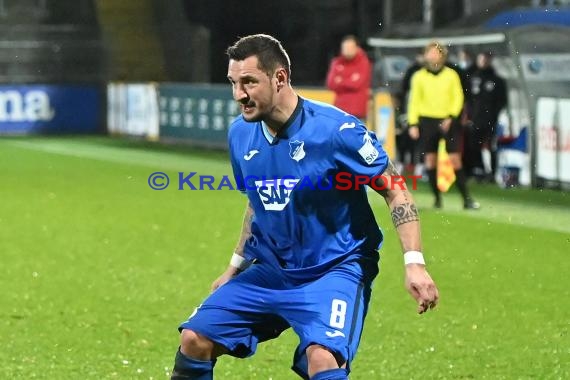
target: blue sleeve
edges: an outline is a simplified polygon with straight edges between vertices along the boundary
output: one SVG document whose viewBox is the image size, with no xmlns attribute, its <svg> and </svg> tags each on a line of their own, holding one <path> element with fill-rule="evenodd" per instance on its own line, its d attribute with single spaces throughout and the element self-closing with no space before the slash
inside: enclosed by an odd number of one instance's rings
<svg viewBox="0 0 570 380">
<path fill-rule="evenodd" d="M 246 190 L 245 184 L 243 180 L 243 176 L 236 151 L 235 147 L 237 144 L 237 133 L 235 133 L 234 129 L 231 127 L 228 136 L 230 158 L 234 179 L 236 185 L 236 189 L 245 194 Z"/>
<path fill-rule="evenodd" d="M 240 166 L 235 157 L 233 153 L 234 152 L 230 152 L 230 157 L 233 173 L 234 178 L 236 186 L 236 189 L 243 193 L 247 192 L 246 191 L 245 185 L 243 179 L 243 177 Z"/>
<path fill-rule="evenodd" d="M 364 175 L 370 177 L 382 174 L 388 166 L 389 158 L 373 132 L 367 130 L 365 126 L 360 123 L 349 121 L 339 126 L 334 133 L 333 140 L 333 154 L 336 165 L 340 170 L 344 170 L 354 175 Z"/>
</svg>

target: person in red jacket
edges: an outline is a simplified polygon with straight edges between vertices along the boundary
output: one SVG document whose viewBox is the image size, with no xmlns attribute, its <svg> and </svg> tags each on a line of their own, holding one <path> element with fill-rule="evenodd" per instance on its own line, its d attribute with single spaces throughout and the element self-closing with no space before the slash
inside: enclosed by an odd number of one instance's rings
<svg viewBox="0 0 570 380">
<path fill-rule="evenodd" d="M 343 38 L 341 42 L 341 54 L 332 60 L 327 76 L 327 87 L 335 93 L 335 100 L 334 105 L 342 110 L 355 116 L 362 120 L 366 120 L 371 83 L 371 63 L 363 49 L 359 46 L 358 41 L 355 36 L 350 35 Z"/>
</svg>

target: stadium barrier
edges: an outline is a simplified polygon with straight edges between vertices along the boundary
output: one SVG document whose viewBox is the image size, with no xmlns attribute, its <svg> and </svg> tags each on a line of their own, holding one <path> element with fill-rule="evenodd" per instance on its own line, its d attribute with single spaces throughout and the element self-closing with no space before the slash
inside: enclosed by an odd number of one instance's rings
<svg viewBox="0 0 570 380">
<path fill-rule="evenodd" d="M 228 128 L 232 121 L 239 113 L 238 104 L 233 100 L 231 92 L 228 86 L 218 85 L 198 85 L 165 83 L 158 85 L 160 118 L 160 140 L 176 140 L 188 142 L 199 146 L 219 148 L 226 148 Z"/>
<path fill-rule="evenodd" d="M 383 146 L 385 151 L 392 160 L 395 160 L 396 156 L 395 135 L 395 108 L 393 103 L 391 94 L 383 90 L 373 92 L 372 105 L 372 112 L 369 112 L 368 123 L 368 127 L 375 132 L 379 141 Z"/>
<path fill-rule="evenodd" d="M 143 137 L 149 140 L 155 141 L 159 139 L 159 123 L 158 100 L 158 92 L 156 84 L 138 84 L 110 83 L 107 87 L 107 127 L 109 134 L 121 136 L 134 136 Z"/>
<path fill-rule="evenodd" d="M 57 133 L 93 133 L 98 132 L 102 123 L 101 117 L 102 113 L 102 92 L 99 86 L 91 85 L 0 85 L 0 135 L 42 134 Z"/>
<path fill-rule="evenodd" d="M 174 141 L 179 140 L 206 147 L 226 148 L 228 127 L 240 111 L 237 103 L 233 100 L 231 92 L 226 85 L 159 84 L 158 88 L 160 117 L 160 139 Z M 395 149 L 394 114 L 390 95 L 385 92 L 374 93 L 371 111 L 367 123 L 368 128 L 375 131 L 379 140 L 385 147 L 388 153 L 392 158 Z M 301 96 L 314 100 L 332 104 L 334 100 L 334 93 L 323 88 L 300 87 L 295 89 Z"/>
<path fill-rule="evenodd" d="M 537 102 L 536 121 L 537 142 L 536 147 L 536 173 L 539 178 L 546 181 L 556 181 L 570 183 L 570 99 L 566 99 L 545 97 L 540 97 Z"/>
</svg>

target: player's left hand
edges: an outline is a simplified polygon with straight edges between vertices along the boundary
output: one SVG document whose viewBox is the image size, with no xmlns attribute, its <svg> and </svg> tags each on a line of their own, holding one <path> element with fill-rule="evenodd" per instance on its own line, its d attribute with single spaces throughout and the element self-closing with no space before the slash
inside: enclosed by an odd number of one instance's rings
<svg viewBox="0 0 570 380">
<path fill-rule="evenodd" d="M 439 299 L 439 294 L 435 283 L 425 268 L 425 266 L 420 264 L 408 264 L 406 267 L 406 277 L 405 284 L 408 291 L 417 302 L 418 304 L 418 313 L 421 314 L 436 307 Z"/>
<path fill-rule="evenodd" d="M 238 269 L 230 265 L 223 274 L 219 276 L 211 285 L 211 292 L 213 292 L 226 283 L 234 277 L 239 273 Z"/>
</svg>

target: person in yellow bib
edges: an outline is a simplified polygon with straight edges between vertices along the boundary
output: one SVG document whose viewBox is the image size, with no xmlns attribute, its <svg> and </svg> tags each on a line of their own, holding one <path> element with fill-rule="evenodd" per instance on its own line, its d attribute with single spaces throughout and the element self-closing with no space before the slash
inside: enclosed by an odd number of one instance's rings
<svg viewBox="0 0 570 380">
<path fill-rule="evenodd" d="M 435 197 L 434 207 L 442 208 L 442 201 L 440 191 L 437 185 L 437 161 L 438 143 L 441 138 L 445 139 L 447 151 L 455 172 L 457 187 L 463 198 L 465 209 L 477 209 L 481 206 L 472 199 L 467 188 L 466 177 L 462 167 L 461 154 L 462 128 L 458 120 L 464 104 L 464 95 L 459 75 L 455 70 L 445 65 L 447 57 L 447 48 L 437 41 L 428 43 L 424 51 L 425 67 L 419 70 L 412 76 L 408 109 L 409 133 L 412 139 L 419 140 L 420 150 L 421 150 L 431 189 Z"/>
</svg>

